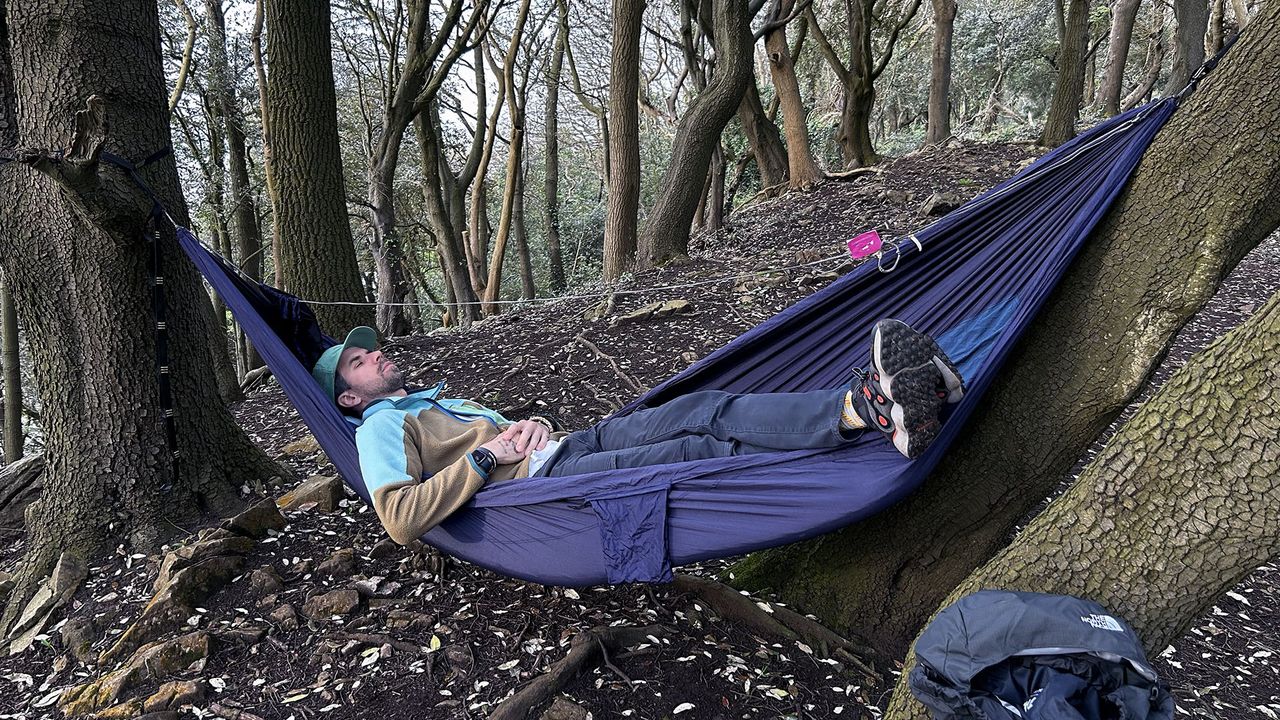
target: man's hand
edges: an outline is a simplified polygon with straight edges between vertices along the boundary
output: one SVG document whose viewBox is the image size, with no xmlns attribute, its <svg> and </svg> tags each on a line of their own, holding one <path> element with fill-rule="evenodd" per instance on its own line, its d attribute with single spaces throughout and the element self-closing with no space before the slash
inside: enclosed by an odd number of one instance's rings
<svg viewBox="0 0 1280 720">
<path fill-rule="evenodd" d="M 523 420 L 509 425 L 498 437 L 480 446 L 494 453 L 498 464 L 510 464 L 522 461 L 534 450 L 539 450 L 544 448 L 549 438 L 549 431 L 540 423 L 528 420 Z"/>
<path fill-rule="evenodd" d="M 543 424 L 531 420 L 521 420 L 509 426 L 500 436 L 514 441 L 516 451 L 525 455 L 535 450 L 540 450 L 544 448 L 549 438 L 550 433 Z"/>
</svg>

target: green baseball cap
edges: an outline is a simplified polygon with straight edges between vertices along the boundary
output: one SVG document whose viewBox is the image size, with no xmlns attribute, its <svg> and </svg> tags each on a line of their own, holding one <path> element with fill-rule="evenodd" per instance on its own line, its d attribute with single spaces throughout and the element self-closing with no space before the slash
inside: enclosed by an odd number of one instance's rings
<svg viewBox="0 0 1280 720">
<path fill-rule="evenodd" d="M 335 345 L 325 350 L 315 364 L 311 372 L 313 377 L 325 392 L 327 397 L 332 401 L 336 402 L 334 395 L 335 375 L 342 352 L 349 347 L 358 347 L 370 351 L 376 350 L 378 346 L 377 333 L 373 328 L 365 326 L 359 326 L 350 331 L 343 343 Z"/>
</svg>

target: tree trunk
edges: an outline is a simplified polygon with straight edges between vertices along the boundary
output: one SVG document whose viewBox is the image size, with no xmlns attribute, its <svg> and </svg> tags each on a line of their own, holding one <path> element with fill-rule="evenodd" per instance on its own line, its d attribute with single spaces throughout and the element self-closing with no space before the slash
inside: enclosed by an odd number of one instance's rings
<svg viewBox="0 0 1280 720">
<path fill-rule="evenodd" d="M 1280 224 L 1280 170 L 1273 160 L 1280 148 L 1280 3 L 1267 6 L 1235 48 L 1186 100 L 1155 140 L 1133 178 L 1022 339 L 966 429 L 966 437 L 918 492 L 876 517 L 815 541 L 754 556 L 736 574 L 746 588 L 779 588 L 783 599 L 822 617 L 830 627 L 860 632 L 887 654 L 898 658 L 946 593 L 1003 546 L 1013 529 L 1048 495 L 1088 446 L 1130 400 L 1182 324 L 1201 306 L 1239 259 Z M 1225 146 L 1199 130 L 1205 127 L 1250 127 L 1262 142 Z"/>
<path fill-rule="evenodd" d="M 0 174 L 0 224 L 0 261 L 12 285 L 41 393 L 46 463 L 43 498 L 28 509 L 28 547 L 0 627 L 5 629 L 63 550 L 88 559 L 123 542 L 134 552 L 152 553 L 179 528 L 238 509 L 240 484 L 281 472 L 235 425 L 213 387 L 208 339 L 215 331 L 202 281 L 178 248 L 172 229 L 160 226 L 167 306 L 168 366 L 180 463 L 169 454 L 161 409 L 145 233 L 150 202 L 119 170 L 94 162 L 101 142 L 120 155 L 138 160 L 171 145 L 156 4 L 142 1 L 45 0 L 8 6 L 13 72 L 23 93 L 16 104 L 20 146 L 50 151 L 65 147 L 75 127 L 71 150 L 60 164 L 35 157 Z M 189 221 L 172 156 L 149 165 L 142 173 L 177 223 Z"/>
<path fill-rule="evenodd" d="M 522 289 L 521 298 L 528 300 L 536 297 L 536 290 L 534 279 L 531 255 L 529 246 L 525 212 L 525 194 L 526 172 L 523 166 L 518 170 L 516 194 L 513 199 L 513 224 L 512 233 L 518 258 Z"/>
<path fill-rule="evenodd" d="M 1082 95 L 1084 66 L 1088 42 L 1088 22 L 1089 0 L 1070 0 L 1057 66 L 1058 72 L 1051 104 L 1046 116 L 1046 123 L 1038 143 L 1050 147 L 1056 147 L 1075 137 L 1075 125 Z"/>
<path fill-rule="evenodd" d="M 1104 76 L 1099 93 L 1099 103 L 1103 108 L 1104 115 L 1110 117 L 1119 113 L 1125 66 L 1127 61 L 1134 26 L 1141 0 L 1117 0 L 1112 7 L 1112 21 Z"/>
<path fill-rule="evenodd" d="M 850 169 L 875 165 L 880 159 L 874 148 L 870 133 L 870 125 L 875 97 L 873 70 L 872 44 L 873 24 L 873 3 L 868 0 L 846 0 L 846 8 L 848 15 L 848 34 L 850 49 L 850 64 L 843 83 L 844 101 L 837 139 L 841 147 L 845 169 Z"/>
<path fill-rule="evenodd" d="M 567 0 L 557 0 L 558 16 L 557 32 L 547 77 L 547 92 L 545 114 L 545 177 L 544 192 L 546 200 L 545 219 L 546 224 L 549 279 L 551 294 L 557 295 L 564 291 L 566 284 L 560 237 L 559 166 L 559 140 L 558 133 L 559 89 L 569 29 Z"/>
<path fill-rule="evenodd" d="M 4 279 L 0 276 L 0 359 L 3 381 L 3 464 L 11 464 L 21 459 L 24 451 L 24 435 L 22 426 L 23 406 L 19 353 L 17 314 L 13 295 Z M 5 39 L 0 31 L 0 49 Z"/>
<path fill-rule="evenodd" d="M 928 123 L 925 144 L 941 144 L 951 135 L 950 122 L 950 97 L 952 43 L 957 7 L 955 0 L 932 0 L 934 16 L 934 33 L 931 66 L 931 76 L 928 105 Z"/>
<path fill-rule="evenodd" d="M 614 281 L 634 263 L 637 249 L 640 168 L 638 115 L 640 42 L 641 22 L 645 7 L 645 0 L 613 0 L 613 38 L 608 105 L 608 191 L 603 256 L 603 275 L 606 282 Z"/>
<path fill-rule="evenodd" d="M 303 298 L 324 302 L 366 302 L 347 213 L 345 188 L 337 128 L 335 83 L 332 71 L 328 0 L 269 0 L 266 19 L 270 70 L 267 92 L 272 159 L 277 195 L 275 225 L 281 250 L 275 261 L 281 267 L 284 289 Z M 337 336 L 358 325 L 374 325 L 374 312 L 367 306 L 315 304 L 313 309 L 324 331 Z"/>
<path fill-rule="evenodd" d="M 248 151 L 242 116 L 237 102 L 234 80 L 230 74 L 226 50 L 225 20 L 220 0 L 206 0 L 206 14 L 209 32 L 212 82 L 209 88 L 225 128 L 230 195 L 228 199 L 231 222 L 230 228 L 240 257 L 239 268 L 254 281 L 261 281 L 263 273 L 262 241 L 261 230 L 258 223 L 255 197 L 248 171 Z M 246 339 L 247 351 L 244 372 L 263 366 L 263 362 Z"/>
<path fill-rule="evenodd" d="M 786 36 L 786 25 L 781 25 L 765 35 L 764 40 L 771 74 L 783 116 L 783 125 L 785 129 L 789 176 L 789 187 L 796 189 L 809 188 L 821 180 L 823 175 L 813 156 L 808 139 L 807 112 L 802 100 L 793 60 Z M 795 0 L 776 0 L 771 22 L 780 22 L 790 17 L 794 11 Z"/>
<path fill-rule="evenodd" d="M 762 105 L 754 73 L 753 72 L 738 110 L 738 117 L 760 173 L 761 185 L 766 188 L 776 186 L 787 181 L 787 153 L 776 126 L 769 118 Z"/>
<path fill-rule="evenodd" d="M 1250 20 L 1249 9 L 1248 11 L 1247 0 L 1231 0 L 1234 15 L 1236 19 L 1237 30 L 1241 31 L 1249 24 Z"/>
<path fill-rule="evenodd" d="M 1205 56 L 1212 56 L 1222 49 L 1224 38 L 1224 26 L 1225 0 L 1210 0 L 1210 12 L 1208 29 L 1204 38 Z"/>
<path fill-rule="evenodd" d="M 502 206 L 497 234 L 495 238 L 493 256 L 489 265 L 489 275 L 485 290 L 486 313 L 497 314 L 501 306 L 493 302 L 499 299 L 506 246 L 512 232 L 517 197 L 521 191 L 520 174 L 523 161 L 525 137 L 527 72 L 518 85 L 515 73 L 515 68 L 521 37 L 530 6 L 530 0 L 522 0 L 508 49 L 504 57 L 503 70 L 504 83 L 511 125 Z"/>
<path fill-rule="evenodd" d="M 372 234 L 370 245 L 376 272 L 377 326 L 385 335 L 404 335 L 412 331 L 412 324 L 407 311 L 410 290 L 406 276 L 404 250 L 396 219 L 394 183 L 405 132 L 411 122 L 432 100 L 486 8 L 486 3 L 480 2 L 473 7 L 471 16 L 458 33 L 463 6 L 459 0 L 452 0 L 440 18 L 432 18 L 430 3 L 419 0 L 408 4 L 409 14 L 403 61 L 398 57 L 394 42 L 388 47 L 387 76 L 398 78 L 385 101 L 379 130 L 370 155 L 368 192 L 369 218 Z M 461 36 L 447 54 L 443 49 L 455 33 Z M 444 54 L 438 68 L 436 62 Z M 433 21 L 438 27 L 432 31 Z"/>
<path fill-rule="evenodd" d="M 1124 111 L 1135 107 L 1149 97 L 1159 77 L 1165 50 L 1164 38 L 1165 20 L 1165 6 L 1163 2 L 1154 2 L 1152 11 L 1151 26 L 1143 79 L 1132 91 L 1121 100 L 1121 110 Z"/>
<path fill-rule="evenodd" d="M 267 81 L 262 46 L 262 35 L 265 18 L 264 0 L 256 0 L 254 20 L 250 41 L 257 83 L 259 112 L 262 134 L 263 173 L 267 190 L 266 194 L 274 217 L 279 204 L 275 181 L 270 138 L 270 129 L 267 94 Z M 284 278 L 280 260 L 279 224 L 272 222 L 273 234 L 271 245 L 274 271 L 273 285 L 280 288 L 284 288 Z"/>
<path fill-rule="evenodd" d="M 3 383 L 3 457 L 4 464 L 11 464 L 22 458 L 24 441 L 22 429 L 22 395 L 16 306 L 12 291 L 1 270 L 0 273 L 0 377 Z M 9 50 L 8 30 L 5 7 L 7 0 L 0 0 L 0 148 L 15 148 L 18 142 L 14 78 Z M 1 237 L 7 229 L 0 229 Z"/>
<path fill-rule="evenodd" d="M 1174 35 L 1172 68 L 1165 89 L 1165 95 L 1171 95 L 1180 92 L 1190 80 L 1191 76 L 1204 61 L 1204 38 L 1206 33 L 1208 20 L 1208 6 L 1205 0 L 1173 0 L 1173 5 L 1176 27 Z"/>
<path fill-rule="evenodd" d="M 1280 358 L 1280 295 L 1276 294 L 1253 318 L 1195 356 L 1116 434 L 1065 494 L 1056 500 L 1007 547 L 950 593 L 943 606 L 984 587 L 1074 595 L 1094 600 L 1131 624 L 1152 658 L 1179 638 L 1216 599 L 1280 552 L 1280 534 L 1274 532 L 1274 519 L 1280 516 Z M 886 719 L 927 720 L 930 714 L 910 694 L 905 671 L 899 680 Z M 1229 417 L 1231 432 L 1208 430 Z"/>
<path fill-rule="evenodd" d="M 678 124 L 671 158 L 659 186 L 658 194 L 640 240 L 638 254 L 641 267 L 652 267 L 687 253 L 690 226 L 713 151 L 719 144 L 722 131 L 740 103 L 751 74 L 751 44 L 747 26 L 749 19 L 745 0 L 713 0 L 714 43 L 717 61 L 714 77 L 693 102 Z"/>
<path fill-rule="evenodd" d="M 415 129 L 421 154 L 424 179 L 422 186 L 428 218 L 436 243 L 436 248 L 449 291 L 447 295 L 455 304 L 451 310 L 454 319 L 463 326 L 480 318 L 479 301 L 471 281 L 464 244 L 463 228 L 466 223 L 465 202 L 462 197 L 465 182 L 460 184 L 445 160 L 440 155 L 437 111 L 433 103 L 429 112 L 420 114 L 415 120 Z M 450 200 L 456 193 L 458 197 L 456 212 L 450 212 Z M 483 83 L 477 96 L 483 99 Z M 431 168 L 437 169 L 433 176 Z"/>
</svg>

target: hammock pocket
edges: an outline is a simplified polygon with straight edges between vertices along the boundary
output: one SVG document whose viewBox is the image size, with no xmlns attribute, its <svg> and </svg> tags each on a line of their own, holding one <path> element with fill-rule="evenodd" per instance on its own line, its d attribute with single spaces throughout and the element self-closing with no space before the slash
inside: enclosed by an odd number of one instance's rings
<svg viewBox="0 0 1280 720">
<path fill-rule="evenodd" d="M 783 392 L 836 387 L 847 381 L 851 366 L 866 366 L 869 333 L 876 320 L 894 316 L 935 337 L 962 371 L 969 388 L 962 403 L 948 408 L 940 436 L 923 457 L 908 462 L 875 432 L 839 449 L 751 455 L 556 478 L 525 479 L 491 485 L 422 539 L 446 552 L 504 574 L 542 583 L 565 585 L 670 580 L 671 566 L 798 541 L 856 522 L 900 500 L 926 477 L 961 431 L 1016 342 L 1040 309 L 1087 237 L 1121 191 L 1153 137 L 1175 109 L 1172 99 L 1138 108 L 1099 125 L 931 225 L 898 244 L 896 268 L 886 274 L 870 261 L 728 344 L 619 411 L 624 414 L 692 391 Z M 340 473 L 367 503 L 370 499 L 360 475 L 352 427 L 311 378 L 308 368 L 332 339 L 320 334 L 308 309 L 295 298 L 244 278 L 232 265 L 205 249 L 190 231 L 179 228 L 180 244 L 229 306 Z"/>
</svg>

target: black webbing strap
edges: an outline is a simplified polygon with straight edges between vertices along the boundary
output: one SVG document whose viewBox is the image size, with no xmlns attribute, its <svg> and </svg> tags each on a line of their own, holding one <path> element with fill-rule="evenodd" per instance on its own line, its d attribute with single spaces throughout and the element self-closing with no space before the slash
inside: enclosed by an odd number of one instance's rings
<svg viewBox="0 0 1280 720">
<path fill-rule="evenodd" d="M 150 244 L 151 254 L 148 265 L 152 294 L 155 346 L 155 361 L 157 372 L 159 403 L 163 419 L 166 443 L 171 457 L 173 479 L 178 478 L 180 463 L 180 450 L 178 446 L 170 370 L 169 343 L 162 249 L 160 242 L 160 223 L 169 217 L 161 202 L 140 174 L 140 170 L 170 154 L 170 148 L 164 148 L 135 165 L 126 159 L 107 152 L 101 152 L 101 159 L 124 170 L 137 187 L 147 195 L 153 203 L 145 231 Z M 173 487 L 173 483 L 166 483 L 160 489 L 168 493 Z"/>
</svg>

